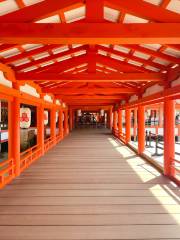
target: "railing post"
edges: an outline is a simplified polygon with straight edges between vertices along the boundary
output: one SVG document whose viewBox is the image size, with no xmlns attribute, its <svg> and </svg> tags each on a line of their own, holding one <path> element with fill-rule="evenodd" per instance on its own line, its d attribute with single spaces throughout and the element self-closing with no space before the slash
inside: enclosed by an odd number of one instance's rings
<svg viewBox="0 0 180 240">
<path fill-rule="evenodd" d="M 174 176 L 175 172 L 175 170 L 172 166 L 174 162 L 175 154 L 175 102 L 174 100 L 166 99 L 165 98 L 164 105 L 164 174 L 168 176 Z"/>
<path fill-rule="evenodd" d="M 130 109 L 125 109 L 125 116 L 126 124 L 125 122 L 126 132 L 126 141 L 125 139 L 126 143 L 126 144 L 131 141 L 131 113 Z"/>
<path fill-rule="evenodd" d="M 69 110 L 69 130 L 72 131 L 73 127 L 73 112 L 71 108 Z"/>
<path fill-rule="evenodd" d="M 63 114 L 62 107 L 59 111 L 59 130 L 60 138 L 63 139 Z"/>
<path fill-rule="evenodd" d="M 135 108 L 134 111 L 134 128 L 133 129 L 134 141 L 137 141 L 137 108 Z"/>
<path fill-rule="evenodd" d="M 114 111 L 113 116 L 113 129 L 114 131 L 117 130 L 117 111 Z"/>
<path fill-rule="evenodd" d="M 42 104 L 39 107 L 38 105 L 37 112 L 37 145 L 39 145 L 41 149 L 41 154 L 44 155 L 44 108 Z"/>
<path fill-rule="evenodd" d="M 65 109 L 64 112 L 64 130 L 66 136 L 69 132 L 68 121 L 68 109 Z"/>
<path fill-rule="evenodd" d="M 113 117 L 112 119 L 113 116 L 112 112 L 113 114 L 112 109 L 112 107 L 110 107 L 109 114 L 109 127 L 111 131 L 112 129 Z"/>
<path fill-rule="evenodd" d="M 144 152 L 145 146 L 145 111 L 144 106 L 138 106 L 138 153 L 140 154 Z"/>
<path fill-rule="evenodd" d="M 12 151 L 12 156 L 14 160 L 15 168 L 15 176 L 19 176 L 20 174 L 20 103 L 19 99 L 15 97 L 13 102 L 11 104 L 11 120 L 10 118 L 11 123 L 10 123 L 12 127 L 12 135 L 11 133 L 12 138 L 10 139 L 11 143 Z"/>
<path fill-rule="evenodd" d="M 51 110 L 50 116 L 51 115 L 50 121 L 51 135 L 51 136 L 54 141 L 53 142 L 55 145 L 56 141 L 55 139 L 56 135 L 56 108 L 53 106 Z"/>
<path fill-rule="evenodd" d="M 119 138 L 121 138 L 122 130 L 122 110 L 118 109 L 118 126 L 119 134 Z"/>
</svg>

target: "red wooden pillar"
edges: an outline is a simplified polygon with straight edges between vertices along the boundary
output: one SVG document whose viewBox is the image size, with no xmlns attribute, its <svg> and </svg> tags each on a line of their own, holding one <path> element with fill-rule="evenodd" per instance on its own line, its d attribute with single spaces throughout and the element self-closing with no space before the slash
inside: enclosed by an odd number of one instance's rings
<svg viewBox="0 0 180 240">
<path fill-rule="evenodd" d="M 137 139 L 137 108 L 135 108 L 134 111 L 134 126 L 133 130 L 134 140 L 135 142 Z"/>
<path fill-rule="evenodd" d="M 119 139 L 121 137 L 122 131 L 122 110 L 118 109 L 118 125 L 119 135 Z"/>
<path fill-rule="evenodd" d="M 174 176 L 175 172 L 173 167 L 172 169 L 172 165 L 174 161 L 173 159 L 175 158 L 175 101 L 173 100 L 165 99 L 164 104 L 164 174 L 168 176 Z"/>
<path fill-rule="evenodd" d="M 51 110 L 51 114 L 50 112 L 51 116 L 50 124 L 51 132 L 51 136 L 54 140 L 54 143 L 56 143 L 56 109 L 53 105 L 53 108 Z"/>
<path fill-rule="evenodd" d="M 37 144 L 40 146 L 42 155 L 44 155 L 44 108 L 42 104 L 39 107 L 38 105 L 37 112 Z"/>
<path fill-rule="evenodd" d="M 61 108 L 59 111 L 59 131 L 60 137 L 62 140 L 64 135 L 63 134 L 63 112 Z"/>
<path fill-rule="evenodd" d="M 10 139 L 12 148 L 12 156 L 14 160 L 15 168 L 15 176 L 19 176 L 20 174 L 20 102 L 18 98 L 14 98 L 14 100 L 11 104 L 11 113 L 12 111 L 10 122 L 11 120 L 12 132 L 12 139 Z"/>
<path fill-rule="evenodd" d="M 64 111 L 64 132 L 66 136 L 69 132 L 68 119 L 68 111 L 66 108 Z"/>
<path fill-rule="evenodd" d="M 143 106 L 139 106 L 138 109 L 138 153 L 140 154 L 144 152 L 145 146 L 145 107 Z"/>
<path fill-rule="evenodd" d="M 112 121 L 113 123 L 112 119 L 113 120 L 112 116 L 113 118 L 112 106 L 109 111 L 109 127 L 112 131 Z"/>
<path fill-rule="evenodd" d="M 72 131 L 73 127 L 73 113 L 72 109 L 69 109 L 69 130 Z"/>
<path fill-rule="evenodd" d="M 125 122 L 126 130 L 126 145 L 129 141 L 130 143 L 131 137 L 131 113 L 130 109 L 125 109 L 125 116 L 126 124 Z"/>
<path fill-rule="evenodd" d="M 159 126 L 160 128 L 163 127 L 163 108 L 162 104 L 160 104 L 159 111 Z"/>
<path fill-rule="evenodd" d="M 117 121 L 118 117 L 117 119 L 118 115 L 117 117 L 117 111 L 114 111 L 113 116 L 113 129 L 116 130 L 117 128 Z"/>
</svg>

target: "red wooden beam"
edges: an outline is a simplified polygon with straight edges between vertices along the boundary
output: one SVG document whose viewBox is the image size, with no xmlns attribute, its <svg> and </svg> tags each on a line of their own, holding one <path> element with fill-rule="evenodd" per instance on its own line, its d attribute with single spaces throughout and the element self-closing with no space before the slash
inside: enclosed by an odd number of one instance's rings
<svg viewBox="0 0 180 240">
<path fill-rule="evenodd" d="M 141 67 L 133 65 L 123 61 L 118 60 L 105 56 L 101 55 L 97 55 L 96 59 L 97 63 L 103 64 L 103 65 L 111 67 L 121 72 L 134 72 L 132 73 L 137 72 L 153 72 L 147 69 L 144 69 Z"/>
<path fill-rule="evenodd" d="M 162 65 L 162 64 L 155 63 L 149 60 L 144 60 L 146 59 L 139 58 L 130 54 L 128 54 L 115 50 L 111 48 L 106 47 L 99 45 L 98 44 L 97 48 L 107 52 L 111 54 L 113 54 L 126 58 L 131 60 L 136 61 L 143 64 L 144 65 L 149 65 L 153 67 L 158 68 L 162 70 L 167 70 L 167 67 Z"/>
<path fill-rule="evenodd" d="M 47 81 L 45 80 L 52 81 L 63 81 L 84 82 L 115 82 L 113 81 L 119 82 L 136 81 L 134 82 L 148 81 L 152 81 L 156 82 L 163 81 L 167 78 L 164 74 L 154 73 L 116 73 L 108 74 L 98 73 L 94 74 L 89 73 L 67 74 L 69 73 L 64 74 L 50 73 L 41 73 L 37 74 L 27 73 L 18 73 L 16 74 L 16 78 L 17 80 L 26 81 Z"/>
<path fill-rule="evenodd" d="M 64 56 L 72 54 L 82 50 L 86 50 L 88 48 L 85 46 L 79 46 L 81 47 L 71 49 L 63 52 L 61 52 L 57 54 L 53 54 L 47 57 L 41 58 L 43 59 L 35 60 L 32 62 L 27 63 L 13 68 L 17 71 L 21 71 L 23 69 L 28 68 L 33 66 L 42 64 L 46 62 L 53 61 L 51 60 L 56 60 L 57 58 L 64 57 Z"/>
<path fill-rule="evenodd" d="M 180 23 L 180 16 L 179 14 L 160 7 L 153 4 L 151 4 L 141 0 L 131 0 L 106 0 L 104 3 L 109 5 L 109 4 L 115 8 L 120 10 L 120 11 L 124 10 L 126 12 L 139 17 L 144 18 L 151 21 L 171 23 Z"/>
<path fill-rule="evenodd" d="M 105 95 L 122 94 L 133 93 L 137 93 L 137 90 L 133 88 L 120 87 L 118 88 L 94 88 L 90 87 L 78 88 L 72 88 L 68 87 L 64 88 L 60 88 L 56 87 L 58 88 L 42 88 L 43 92 L 48 93 L 52 93 L 58 95 L 56 94 L 65 95 L 74 95 L 85 94 L 94 95 L 101 94 Z"/>
<path fill-rule="evenodd" d="M 1 23 L 5 22 L 8 23 L 17 22 L 15 23 L 22 22 L 32 22 L 45 16 L 51 13 L 53 14 L 54 12 L 62 10 L 72 5 L 78 4 L 79 3 L 83 3 L 83 0 L 59 0 L 61 1 L 53 0 L 47 0 L 29 6 L 21 9 L 17 11 L 12 12 L 0 17 L 0 21 Z"/>
<path fill-rule="evenodd" d="M 21 44 L 32 43 L 55 44 L 71 44 L 75 43 L 84 44 L 135 44 L 150 43 L 171 44 L 180 44 L 180 31 L 176 30 L 180 28 L 180 23 L 158 23 L 136 24 L 120 24 L 98 23 L 76 23 L 66 24 L 62 23 L 58 24 L 50 23 L 46 24 L 26 23 L 2 23 L 0 26 L 0 43 L 6 43 L 13 44 L 11 43 Z"/>
<path fill-rule="evenodd" d="M 61 95 L 56 95 L 56 98 L 59 98 L 66 102 L 66 101 L 73 100 L 79 100 L 90 99 L 88 100 L 93 99 L 97 99 L 101 100 L 105 99 L 103 100 L 107 99 L 116 100 L 120 100 L 125 98 L 125 96 L 121 95 L 78 95 L 80 96 L 76 95 L 67 96 Z"/>
<path fill-rule="evenodd" d="M 78 57 L 65 60 L 64 61 L 55 63 L 52 65 L 47 66 L 33 70 L 30 72 L 33 74 L 50 72 L 50 73 L 54 72 L 59 73 L 72 68 L 77 67 L 77 66 L 82 64 L 87 63 L 87 56 L 85 55 L 81 55 L 83 56 L 78 56 Z"/>
</svg>

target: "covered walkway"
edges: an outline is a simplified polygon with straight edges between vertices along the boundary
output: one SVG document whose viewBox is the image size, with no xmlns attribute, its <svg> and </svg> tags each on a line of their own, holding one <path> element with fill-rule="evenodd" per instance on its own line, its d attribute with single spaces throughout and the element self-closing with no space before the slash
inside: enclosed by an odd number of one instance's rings
<svg viewBox="0 0 180 240">
<path fill-rule="evenodd" d="M 180 239 L 180 208 L 179 191 L 175 184 L 160 174 L 155 168 L 151 166 L 127 147 L 114 138 L 111 134 L 109 130 L 101 129 L 82 129 L 75 130 L 63 141 L 27 169 L 14 181 L 0 192 L 0 239 L 27 240 L 41 239 L 45 240 L 66 239 L 170 239 Z"/>
</svg>

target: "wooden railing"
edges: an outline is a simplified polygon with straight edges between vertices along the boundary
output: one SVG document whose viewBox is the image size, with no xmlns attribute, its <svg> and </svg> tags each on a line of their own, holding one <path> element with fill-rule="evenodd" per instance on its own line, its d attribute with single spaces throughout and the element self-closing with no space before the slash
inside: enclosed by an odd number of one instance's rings
<svg viewBox="0 0 180 240">
<path fill-rule="evenodd" d="M 20 170 L 21 172 L 26 169 L 30 164 L 31 166 L 31 163 L 40 157 L 42 153 L 42 148 L 37 145 L 35 146 L 34 146 L 21 153 L 20 154 Z"/>
<path fill-rule="evenodd" d="M 56 143 L 56 137 L 51 137 L 47 139 L 44 141 L 44 152 L 46 152 L 53 147 Z"/>
<path fill-rule="evenodd" d="M 125 140 L 126 134 L 122 132 L 121 131 L 120 133 L 118 129 L 113 129 L 113 135 L 121 140 L 121 141 L 125 142 Z"/>
<path fill-rule="evenodd" d="M 15 175 L 14 172 L 14 161 L 13 159 L 9 159 L 5 161 L 4 160 L 1 164 L 0 162 L 0 188 L 1 188 L 8 183 L 13 179 Z"/>
</svg>

